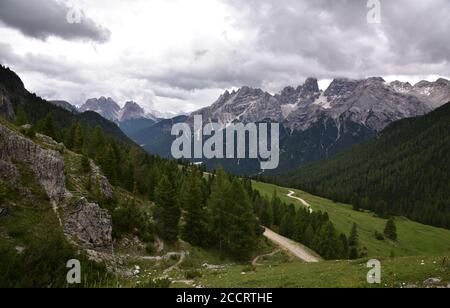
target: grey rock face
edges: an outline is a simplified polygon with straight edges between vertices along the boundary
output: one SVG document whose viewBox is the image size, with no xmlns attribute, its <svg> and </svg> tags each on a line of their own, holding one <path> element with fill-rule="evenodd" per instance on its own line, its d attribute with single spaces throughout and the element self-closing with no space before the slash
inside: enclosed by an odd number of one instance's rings
<svg viewBox="0 0 450 308">
<path fill-rule="evenodd" d="M 124 107 L 119 113 L 118 120 L 121 122 L 129 120 L 143 118 L 146 116 L 145 111 L 143 108 L 136 103 L 131 101 L 126 103 Z"/>
<path fill-rule="evenodd" d="M 414 95 L 426 103 L 430 107 L 434 109 L 443 105 L 450 102 L 450 81 L 441 78 L 434 82 L 430 82 L 424 81 L 420 82 L 413 87 L 409 94 Z"/>
<path fill-rule="evenodd" d="M 63 226 L 66 234 L 85 248 L 95 248 L 104 249 L 112 247 L 112 240 L 111 236 L 112 228 L 112 223 L 111 218 L 108 213 L 96 204 L 90 203 L 83 199 L 78 200 L 74 207 L 68 205 L 72 196 L 65 186 L 64 162 L 60 153 L 56 151 L 45 149 L 32 141 L 11 130 L 0 124 L 0 166 L 2 177 L 8 177 L 10 181 L 19 181 L 20 176 L 18 171 L 12 162 L 14 160 L 25 164 L 34 171 L 36 178 L 44 189 L 49 198 L 52 203 L 63 210 Z M 100 185 L 103 189 L 105 195 L 112 194 L 112 188 L 105 183 L 98 169 L 96 176 L 99 180 Z M 42 135 L 41 141 L 53 145 L 59 145 L 49 138 Z"/>
<path fill-rule="evenodd" d="M 51 200 L 59 202 L 64 198 L 66 192 L 65 187 L 64 163 L 60 154 L 55 151 L 45 150 L 35 143 L 30 140 L 25 138 L 1 125 L 0 126 L 0 160 L 9 161 L 13 159 L 24 163 L 30 167 L 35 173 L 38 180 Z"/>
<path fill-rule="evenodd" d="M 404 118 L 418 116 L 424 114 L 432 110 L 417 98 L 396 92 L 386 84 L 384 80 L 380 78 L 369 78 L 369 79 L 359 82 L 352 92 L 346 90 L 354 86 L 356 83 L 350 83 L 344 87 L 346 92 L 341 96 L 336 96 L 331 99 L 331 108 L 325 112 L 329 116 L 334 119 L 345 118 L 350 118 L 352 122 L 364 125 L 374 131 L 380 131 L 393 122 Z M 343 92 L 341 87 L 341 93 Z"/>
<path fill-rule="evenodd" d="M 9 99 L 4 90 L 0 87 L 0 115 L 1 115 L 6 118 L 11 120 L 15 119 L 15 113 L 12 105 Z"/>
<path fill-rule="evenodd" d="M 192 123 L 192 115 L 202 115 L 205 123 L 211 121 L 225 124 L 237 121 L 245 123 L 261 121 L 262 120 L 269 119 L 275 121 L 282 121 L 282 116 L 281 105 L 277 99 L 268 93 L 261 90 L 247 87 L 244 87 L 232 93 L 226 92 L 211 106 L 200 110 L 192 114 L 190 120 Z"/>
<path fill-rule="evenodd" d="M 19 184 L 20 180 L 20 174 L 15 165 L 8 161 L 0 160 L 0 182 L 7 183 L 8 183 L 13 186 L 15 186 Z"/>
<path fill-rule="evenodd" d="M 91 161 L 90 163 L 91 169 L 91 182 L 99 186 L 99 189 L 101 194 L 104 199 L 112 199 L 113 195 L 113 190 L 108 180 L 102 173 L 99 167 L 97 166 Z"/>
<path fill-rule="evenodd" d="M 351 96 L 352 92 L 357 88 L 361 81 L 356 80 L 342 79 L 336 79 L 332 81 L 332 82 L 323 94 L 327 97 L 334 98 L 340 97 L 345 98 Z"/>
<path fill-rule="evenodd" d="M 85 198 L 81 198 L 73 205 L 68 205 L 64 206 L 64 213 L 63 217 L 65 233 L 75 238 L 76 242 L 81 242 L 82 246 L 89 249 L 103 249 L 107 250 L 111 249 L 112 237 L 112 230 L 111 217 L 106 209 L 100 209 L 98 205 L 94 203 L 89 203 Z"/>
</svg>

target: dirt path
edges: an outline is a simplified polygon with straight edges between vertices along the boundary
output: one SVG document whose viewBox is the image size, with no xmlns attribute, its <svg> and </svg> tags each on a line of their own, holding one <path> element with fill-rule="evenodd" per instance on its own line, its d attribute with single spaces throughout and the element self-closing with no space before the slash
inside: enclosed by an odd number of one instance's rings
<svg viewBox="0 0 450 308">
<path fill-rule="evenodd" d="M 172 271 L 180 266 L 184 261 L 186 257 L 186 252 L 182 252 L 180 255 L 180 260 L 174 265 L 164 271 L 164 274 L 166 274 Z"/>
<path fill-rule="evenodd" d="M 258 266 L 261 264 L 258 264 L 258 260 L 265 257 L 269 257 L 273 256 L 282 250 L 278 249 L 276 250 L 271 253 L 258 256 L 254 259 L 253 258 L 252 265 L 254 266 Z"/>
<path fill-rule="evenodd" d="M 315 256 L 302 246 L 300 244 L 293 241 L 278 234 L 267 228 L 266 229 L 264 235 L 267 238 L 282 248 L 287 250 L 300 259 L 308 263 L 313 263 L 318 262 L 321 260 Z"/>
<path fill-rule="evenodd" d="M 295 196 L 294 197 L 295 193 L 294 191 L 289 191 L 289 194 L 287 195 L 289 198 L 294 199 L 299 201 L 308 209 L 311 214 L 313 211 L 310 204 L 303 199 Z"/>
</svg>

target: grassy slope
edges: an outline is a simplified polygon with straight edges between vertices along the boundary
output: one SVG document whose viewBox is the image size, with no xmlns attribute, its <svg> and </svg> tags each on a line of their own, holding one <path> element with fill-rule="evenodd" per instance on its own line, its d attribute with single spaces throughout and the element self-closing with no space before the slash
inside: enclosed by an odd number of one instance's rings
<svg viewBox="0 0 450 308">
<path fill-rule="evenodd" d="M 227 267 L 225 270 L 206 273 L 200 280 L 201 285 L 212 287 L 225 287 L 256 288 L 260 287 L 277 288 L 350 288 L 391 287 L 396 288 L 409 286 L 424 287 L 424 281 L 430 278 L 438 278 L 442 280 L 439 286 L 447 286 L 450 281 L 450 264 L 447 257 L 411 257 L 391 259 L 387 258 L 381 260 L 381 285 L 371 285 L 367 283 L 367 275 L 369 270 L 366 266 L 368 260 L 329 262 L 310 264 L 295 262 L 284 263 L 270 262 L 273 264 L 257 267 L 255 271 L 245 272 L 246 268 L 242 266 Z"/>
<path fill-rule="evenodd" d="M 382 233 L 386 224 L 386 220 L 374 217 L 373 214 L 353 211 L 352 206 L 333 202 L 329 200 L 308 194 L 299 190 L 284 188 L 269 184 L 254 182 L 254 188 L 258 190 L 263 194 L 271 196 L 276 189 L 278 194 L 284 201 L 301 206 L 300 203 L 286 196 L 290 190 L 296 191 L 296 196 L 303 198 L 306 201 L 311 204 L 313 209 L 327 212 L 338 230 L 348 235 L 354 222 L 358 225 L 360 239 L 361 245 L 367 247 L 370 256 L 389 256 L 393 251 L 397 257 L 405 256 L 434 255 L 450 253 L 450 231 L 420 224 L 403 218 L 397 218 L 396 222 L 398 230 L 399 242 L 395 243 L 387 241 L 379 241 L 375 239 L 374 232 L 377 231 Z"/>
</svg>

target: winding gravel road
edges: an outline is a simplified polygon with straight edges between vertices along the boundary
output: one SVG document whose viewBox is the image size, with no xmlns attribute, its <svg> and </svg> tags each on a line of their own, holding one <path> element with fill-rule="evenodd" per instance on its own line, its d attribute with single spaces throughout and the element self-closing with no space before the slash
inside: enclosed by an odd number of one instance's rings
<svg viewBox="0 0 450 308">
<path fill-rule="evenodd" d="M 286 250 L 290 252 L 297 257 L 305 262 L 310 263 L 320 262 L 320 259 L 311 253 L 301 245 L 289 239 L 278 234 L 267 228 L 265 228 L 264 236 L 277 245 Z"/>
<path fill-rule="evenodd" d="M 294 191 L 290 191 L 288 195 L 287 196 L 292 199 L 298 200 L 299 201 L 308 209 L 311 214 L 313 211 L 310 204 L 303 199 L 298 197 L 296 197 L 294 196 L 295 192 Z"/>
</svg>

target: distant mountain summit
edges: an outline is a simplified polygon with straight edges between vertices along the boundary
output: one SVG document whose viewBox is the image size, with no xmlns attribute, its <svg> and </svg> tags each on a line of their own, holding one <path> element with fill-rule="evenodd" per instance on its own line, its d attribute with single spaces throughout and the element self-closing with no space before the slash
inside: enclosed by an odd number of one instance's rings
<svg viewBox="0 0 450 308">
<path fill-rule="evenodd" d="M 443 105 L 450 101 L 450 81 L 442 78 L 440 78 L 434 82 L 422 81 L 413 86 L 408 83 L 403 83 L 399 81 L 392 82 L 390 85 L 397 91 L 404 94 L 412 95 L 418 97 L 422 101 L 426 103 L 429 107 L 434 109 Z"/>
<path fill-rule="evenodd" d="M 87 100 L 85 104 L 79 108 L 82 111 L 93 111 L 99 114 L 103 117 L 117 124 L 126 135 L 130 136 L 143 129 L 151 126 L 160 120 L 151 113 L 146 113 L 144 109 L 140 105 L 135 102 L 131 101 L 126 102 L 126 103 L 122 109 L 112 98 L 101 97 Z"/>
<path fill-rule="evenodd" d="M 107 98 L 102 96 L 103 97 L 97 98 L 88 99 L 85 104 L 78 109 L 82 112 L 89 111 L 95 112 L 99 114 L 103 117 L 109 120 L 114 122 L 118 121 L 119 112 L 121 111 L 121 107 L 110 97 Z"/>
</svg>

